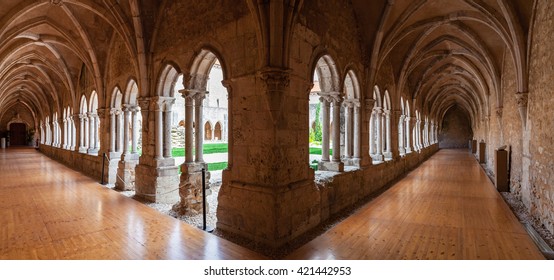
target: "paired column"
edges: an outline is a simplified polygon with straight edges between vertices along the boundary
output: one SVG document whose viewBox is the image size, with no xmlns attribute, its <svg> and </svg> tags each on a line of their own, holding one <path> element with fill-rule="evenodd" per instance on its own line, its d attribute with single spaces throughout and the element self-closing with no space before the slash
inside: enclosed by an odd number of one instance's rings
<svg viewBox="0 0 554 280">
<path fill-rule="evenodd" d="M 346 140 L 345 147 L 345 157 L 349 159 L 353 158 L 353 138 L 354 134 L 353 134 L 354 110 L 352 100 L 345 100 L 345 102 L 343 102 L 346 113 L 345 119 L 346 123 L 346 130 L 345 132 L 346 136 L 345 142 Z"/>
<path fill-rule="evenodd" d="M 405 151 L 406 153 L 410 153 L 412 152 L 411 143 L 410 123 L 412 118 L 409 116 L 405 116 L 405 131 L 406 147 Z"/>
<path fill-rule="evenodd" d="M 404 115 L 400 115 L 399 120 L 399 130 L 398 128 L 399 134 L 398 140 L 399 142 L 399 151 L 400 155 L 402 155 L 406 153 L 404 142 L 405 136 L 404 137 L 405 132 L 404 125 L 405 121 L 405 117 Z"/>
<path fill-rule="evenodd" d="M 111 109 L 110 112 L 110 145 L 109 152 L 116 152 L 116 127 L 116 121 L 117 109 Z"/>
<path fill-rule="evenodd" d="M 164 100 L 164 112 L 163 114 L 164 118 L 163 122 L 164 126 L 163 131 L 163 146 L 164 144 L 163 152 L 164 158 L 171 158 L 172 156 L 171 152 L 172 150 L 171 134 L 172 116 L 172 107 L 175 101 L 175 98 L 167 98 L 167 96 Z"/>
<path fill-rule="evenodd" d="M 194 93 L 192 92 L 183 90 L 181 91 L 182 95 L 185 100 L 185 163 L 191 163 L 194 161 L 193 158 L 193 108 L 194 98 L 193 100 Z"/>
<path fill-rule="evenodd" d="M 392 146 L 391 127 L 391 112 L 390 110 L 386 110 L 384 111 L 385 119 L 385 127 L 386 143 L 385 154 L 387 158 L 392 158 L 392 149 L 391 144 Z"/>
<path fill-rule="evenodd" d="M 163 101 L 162 99 L 154 100 L 155 104 L 154 112 L 155 114 L 155 159 L 159 160 L 163 159 Z"/>
<path fill-rule="evenodd" d="M 361 159 L 361 124 L 362 124 L 361 120 L 360 103 L 355 101 L 354 106 L 354 121 L 353 128 L 353 158 L 356 159 Z"/>
<path fill-rule="evenodd" d="M 326 162 L 330 161 L 329 154 L 330 144 L 329 129 L 330 131 L 329 125 L 330 127 L 330 104 L 327 98 L 323 96 L 319 98 L 322 103 L 322 111 L 321 109 L 322 115 L 322 158 L 321 160 Z"/>
<path fill-rule="evenodd" d="M 376 107 L 374 108 L 375 114 L 375 123 L 376 139 L 375 148 L 374 159 L 377 161 L 382 161 L 383 159 L 383 147 L 382 143 L 383 138 L 382 119 L 383 112 L 381 108 L 382 107 Z"/>
</svg>

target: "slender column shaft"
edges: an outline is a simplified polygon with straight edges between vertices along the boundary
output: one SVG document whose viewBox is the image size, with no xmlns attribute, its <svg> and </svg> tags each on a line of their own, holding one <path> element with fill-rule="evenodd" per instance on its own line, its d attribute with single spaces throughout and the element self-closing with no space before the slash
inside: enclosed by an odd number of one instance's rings
<svg viewBox="0 0 554 280">
<path fill-rule="evenodd" d="M 125 154 L 129 154 L 129 141 L 130 137 L 129 133 L 130 127 L 129 128 L 131 113 L 129 109 L 130 108 L 125 108 L 124 115 L 124 127 L 123 138 L 124 136 L 123 143 L 123 153 Z"/>
<path fill-rule="evenodd" d="M 346 146 L 345 153 L 346 157 L 351 158 L 352 158 L 353 154 L 353 126 L 354 118 L 353 113 L 354 109 L 352 106 L 348 106 L 347 108 L 346 106 L 347 111 L 346 122 L 346 143 L 345 148 Z"/>
<path fill-rule="evenodd" d="M 205 96 L 201 95 L 195 99 L 195 119 L 196 123 L 195 130 L 196 158 L 196 162 L 204 162 L 203 157 L 203 120 L 203 106 L 202 104 Z"/>
<path fill-rule="evenodd" d="M 88 145 L 89 151 L 93 149 L 94 149 L 94 141 L 95 143 L 94 134 L 95 127 L 94 122 L 94 118 L 92 114 L 89 114 L 89 126 L 88 124 L 89 130 L 89 140 Z"/>
<path fill-rule="evenodd" d="M 93 131 L 94 135 L 93 140 L 94 148 L 96 151 L 99 147 L 98 142 L 99 137 L 98 133 L 99 127 L 99 120 L 98 115 L 94 114 L 93 120 L 94 122 Z"/>
<path fill-rule="evenodd" d="M 399 134 L 398 140 L 399 142 L 399 152 L 400 154 L 404 154 L 405 153 L 404 138 L 404 115 L 401 115 L 399 121 L 399 130 L 398 128 Z"/>
<path fill-rule="evenodd" d="M 155 158 L 158 159 L 163 159 L 163 126 L 162 122 L 163 118 L 163 113 L 162 106 L 161 103 L 155 111 Z"/>
<path fill-rule="evenodd" d="M 79 136 L 79 149 L 83 149 L 84 147 L 84 137 L 85 133 L 84 118 L 82 115 L 79 115 L 80 127 Z"/>
<path fill-rule="evenodd" d="M 322 161 L 329 161 L 330 135 L 329 131 L 330 121 L 330 105 L 328 101 L 322 98 L 321 100 L 322 104 L 322 131 Z"/>
<path fill-rule="evenodd" d="M 371 114 L 370 123 L 370 130 L 369 150 L 370 155 L 374 155 L 375 153 L 375 130 L 376 114 L 375 110 L 372 110 Z"/>
<path fill-rule="evenodd" d="M 341 102 L 338 100 L 334 100 L 333 103 L 333 136 L 332 134 L 333 142 L 333 153 L 332 161 L 335 162 L 340 162 L 341 160 L 340 145 L 340 112 Z"/>
<path fill-rule="evenodd" d="M 71 145 L 70 149 L 73 150 L 77 149 L 76 148 L 76 132 L 75 117 L 72 117 L 71 120 L 72 137 L 71 141 Z"/>
<path fill-rule="evenodd" d="M 360 146 L 361 140 L 361 121 L 360 106 L 355 105 L 354 109 L 353 140 L 353 157 L 357 159 L 361 158 L 361 144 Z"/>
<path fill-rule="evenodd" d="M 110 113 L 110 147 L 109 151 L 111 152 L 115 152 L 116 150 L 116 115 L 114 110 L 113 109 Z"/>
<path fill-rule="evenodd" d="M 405 134 L 406 144 L 406 153 L 408 153 L 412 152 L 410 141 L 411 140 L 410 129 L 410 117 L 408 116 L 406 116 L 405 120 L 406 136 Z"/>
<path fill-rule="evenodd" d="M 189 163 L 193 163 L 193 101 L 192 97 L 185 97 L 185 123 L 186 121 L 185 128 L 185 162 Z"/>
<path fill-rule="evenodd" d="M 388 111 L 385 111 L 385 121 L 386 141 L 386 147 L 385 151 L 389 156 L 391 152 L 391 146 L 392 142 L 391 135 L 391 117 L 390 110 L 386 110 Z"/>
<path fill-rule="evenodd" d="M 172 148 L 171 137 L 172 112 L 172 111 L 168 109 L 164 112 L 163 135 L 163 144 L 164 142 L 163 153 L 165 158 L 170 158 L 172 157 L 171 152 Z"/>
<path fill-rule="evenodd" d="M 378 155 L 382 155 L 383 148 L 382 147 L 382 142 L 383 136 L 382 138 L 383 132 L 381 125 L 382 127 L 382 113 L 380 108 L 376 110 L 376 129 L 377 133 L 376 150 L 375 154 Z"/>
<path fill-rule="evenodd" d="M 139 127 L 137 115 L 138 115 L 138 110 L 136 109 L 132 111 L 132 146 L 131 144 L 132 153 L 135 154 L 137 153 L 138 137 L 138 125 Z"/>
</svg>

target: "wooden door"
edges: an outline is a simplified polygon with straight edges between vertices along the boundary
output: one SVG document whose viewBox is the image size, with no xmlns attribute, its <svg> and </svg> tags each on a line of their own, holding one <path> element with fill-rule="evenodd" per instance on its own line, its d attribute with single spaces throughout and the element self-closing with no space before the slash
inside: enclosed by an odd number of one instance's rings
<svg viewBox="0 0 554 280">
<path fill-rule="evenodd" d="M 18 146 L 27 145 L 26 136 L 27 136 L 26 125 L 22 123 L 14 123 L 10 124 L 10 145 L 13 146 Z"/>
</svg>

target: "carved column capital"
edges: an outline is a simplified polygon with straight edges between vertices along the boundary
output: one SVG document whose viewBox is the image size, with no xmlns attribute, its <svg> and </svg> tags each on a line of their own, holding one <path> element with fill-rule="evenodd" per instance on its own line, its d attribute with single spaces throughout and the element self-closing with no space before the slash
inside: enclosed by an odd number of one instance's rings
<svg viewBox="0 0 554 280">
<path fill-rule="evenodd" d="M 376 100 L 374 99 L 367 98 L 369 99 L 365 99 L 365 108 L 368 113 L 371 113 L 373 110 Z"/>
<path fill-rule="evenodd" d="M 283 108 L 285 95 L 290 85 L 290 69 L 273 67 L 267 67 L 257 72 L 257 77 L 261 80 L 266 102 L 274 125 L 279 126 L 284 125 L 283 114 Z"/>
<path fill-rule="evenodd" d="M 139 97 L 137 101 L 142 111 L 148 111 L 150 103 L 150 98 L 148 97 Z"/>
</svg>

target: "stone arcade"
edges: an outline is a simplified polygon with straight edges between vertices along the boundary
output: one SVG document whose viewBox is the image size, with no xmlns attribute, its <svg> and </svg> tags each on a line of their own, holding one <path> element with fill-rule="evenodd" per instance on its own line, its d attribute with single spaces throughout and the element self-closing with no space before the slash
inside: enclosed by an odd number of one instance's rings
<svg viewBox="0 0 554 280">
<path fill-rule="evenodd" d="M 395 0 L 326 0 L 240 0 L 234 1 L 70 0 L 0 1 L 0 134 L 16 145 L 38 144 L 41 153 L 96 178 L 123 190 L 135 189 L 137 196 L 152 202 L 178 203 L 184 211 L 199 211 L 200 170 L 207 167 L 202 150 L 205 141 L 220 140 L 228 142 L 228 166 L 223 172 L 223 182 L 218 196 L 217 229 L 277 249 L 374 193 L 426 160 L 440 148 L 468 148 L 469 139 L 486 143 L 484 152 L 485 168 L 494 173 L 494 149 L 506 144 L 510 153 L 510 190 L 523 202 L 533 216 L 554 232 L 554 197 L 552 91 L 554 32 L 554 1 L 544 0 Z M 221 68 L 220 82 L 227 94 L 225 120 L 214 120 L 202 110 L 208 104 L 210 71 L 216 65 Z M 316 104 L 321 107 L 322 153 L 317 172 L 310 168 L 309 136 Z M 181 120 L 173 120 L 174 116 L 183 117 L 185 161 L 181 166 L 172 156 L 172 131 Z"/>
</svg>

